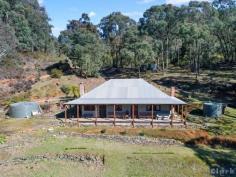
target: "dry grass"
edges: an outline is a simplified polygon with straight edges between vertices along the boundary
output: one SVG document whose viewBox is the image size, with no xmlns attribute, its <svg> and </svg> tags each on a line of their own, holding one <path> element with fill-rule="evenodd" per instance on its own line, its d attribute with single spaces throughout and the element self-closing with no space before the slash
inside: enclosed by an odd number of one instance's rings
<svg viewBox="0 0 236 177">
<path fill-rule="evenodd" d="M 101 133 L 111 135 L 119 135 L 121 134 L 131 136 L 137 136 L 142 135 L 157 138 L 161 138 L 174 139 L 179 140 L 184 142 L 193 139 L 200 137 L 207 137 L 208 135 L 207 131 L 202 130 L 182 129 L 161 128 L 140 128 L 120 127 L 106 127 L 102 126 L 94 127 L 80 127 L 73 126 L 75 127 L 68 127 L 58 128 L 58 131 L 73 132 L 88 134 L 99 134 Z"/>
<path fill-rule="evenodd" d="M 10 136 L 17 133 L 22 132 L 30 132 L 34 129 L 36 130 L 41 127 L 48 127 L 51 125 L 49 124 L 53 122 L 56 120 L 48 119 L 33 118 L 31 119 L 21 119 L 23 120 L 15 119 L 4 119 L 0 120 L 0 134 L 7 135 L 5 136 Z"/>
<path fill-rule="evenodd" d="M 105 81 L 104 78 L 93 78 L 83 79 L 78 77 L 74 75 L 69 75 L 67 76 L 63 76 L 59 79 L 48 78 L 45 80 L 43 80 L 33 85 L 31 91 L 31 95 L 32 99 L 37 99 L 47 98 L 52 98 L 66 96 L 61 90 L 61 86 L 66 85 L 75 85 L 79 86 L 79 85 L 82 81 L 85 85 L 86 92 L 87 92 L 101 84 Z"/>
</svg>

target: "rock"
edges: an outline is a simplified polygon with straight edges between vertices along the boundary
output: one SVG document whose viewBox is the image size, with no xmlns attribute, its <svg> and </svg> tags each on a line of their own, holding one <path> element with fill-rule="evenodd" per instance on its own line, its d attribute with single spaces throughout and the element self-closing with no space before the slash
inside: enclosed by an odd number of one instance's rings
<svg viewBox="0 0 236 177">
<path fill-rule="evenodd" d="M 144 145 L 149 144 L 166 145 L 182 145 L 182 143 L 173 139 L 168 139 L 156 138 L 152 138 L 140 136 L 130 136 L 112 135 L 102 135 L 80 134 L 76 134 L 78 135 L 85 138 L 91 138 L 104 139 L 110 141 L 114 141 L 131 144 L 140 144 Z M 74 134 L 73 134 L 74 136 L 76 135 Z"/>
<path fill-rule="evenodd" d="M 80 161 L 83 161 L 81 162 L 85 161 L 85 159 L 82 155 L 82 157 L 80 157 Z"/>
<path fill-rule="evenodd" d="M 53 133 L 54 132 L 54 128 L 52 127 L 47 130 L 49 133 Z"/>
</svg>

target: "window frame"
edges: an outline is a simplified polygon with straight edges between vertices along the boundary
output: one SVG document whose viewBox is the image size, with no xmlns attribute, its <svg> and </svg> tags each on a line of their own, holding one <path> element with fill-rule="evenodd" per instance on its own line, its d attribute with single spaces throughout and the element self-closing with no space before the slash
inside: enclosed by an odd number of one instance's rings
<svg viewBox="0 0 236 177">
<path fill-rule="evenodd" d="M 122 112 L 123 110 L 123 106 L 121 105 L 116 105 L 115 107 L 115 111 L 118 112 Z"/>
<path fill-rule="evenodd" d="M 146 111 L 148 112 L 152 111 L 152 105 L 146 105 Z"/>
<path fill-rule="evenodd" d="M 160 111 L 161 109 L 161 105 L 153 105 L 153 111 Z M 152 105 L 146 105 L 146 111 L 148 112 L 152 111 Z"/>
<path fill-rule="evenodd" d="M 95 105 L 84 105 L 84 111 L 95 111 Z"/>
<path fill-rule="evenodd" d="M 161 111 L 161 105 L 154 105 L 154 111 Z"/>
</svg>

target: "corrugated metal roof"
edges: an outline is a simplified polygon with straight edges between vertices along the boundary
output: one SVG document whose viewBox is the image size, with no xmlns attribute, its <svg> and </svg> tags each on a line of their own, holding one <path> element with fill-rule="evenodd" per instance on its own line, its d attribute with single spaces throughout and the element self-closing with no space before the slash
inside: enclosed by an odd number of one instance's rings
<svg viewBox="0 0 236 177">
<path fill-rule="evenodd" d="M 175 105 L 180 104 L 186 104 L 186 103 L 174 97 L 172 97 L 164 93 L 152 85 L 142 79 L 111 79 L 89 92 L 83 95 L 83 96 L 78 99 L 71 101 L 65 104 L 73 104 L 71 105 L 78 104 L 171 104 Z"/>
</svg>

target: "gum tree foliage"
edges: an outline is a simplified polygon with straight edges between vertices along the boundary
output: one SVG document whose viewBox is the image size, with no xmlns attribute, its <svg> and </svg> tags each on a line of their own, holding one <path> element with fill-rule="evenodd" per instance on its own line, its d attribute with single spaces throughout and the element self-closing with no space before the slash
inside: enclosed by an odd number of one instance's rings
<svg viewBox="0 0 236 177">
<path fill-rule="evenodd" d="M 143 65 L 144 65 L 155 62 L 154 61 L 154 57 L 153 46 L 152 44 L 153 42 L 151 38 L 147 36 L 141 35 L 139 33 L 137 29 L 137 28 L 132 27 L 134 28 L 127 29 L 122 38 L 122 42 L 123 44 L 121 50 L 121 56 L 120 60 L 121 66 L 123 66 L 123 62 L 126 66 L 129 65 L 138 69 Z"/>
<path fill-rule="evenodd" d="M 67 25 L 67 29 L 60 34 L 59 38 L 59 42 L 61 45 L 61 51 L 62 49 L 72 61 L 76 69 L 79 71 L 80 75 L 87 77 L 88 76 L 98 76 L 100 68 L 106 63 L 107 57 L 107 52 L 108 52 L 107 48 L 103 42 L 99 37 L 99 34 L 96 27 L 90 21 L 88 14 L 82 14 L 82 17 L 78 20 L 73 20 Z"/>
<path fill-rule="evenodd" d="M 15 49 L 19 52 L 31 52 L 38 51 L 45 52 L 50 52 L 54 50 L 54 46 L 53 38 L 51 32 L 51 27 L 52 27 L 49 23 L 50 20 L 48 16 L 44 7 L 40 7 L 37 0 L 0 0 L 0 36 L 5 36 L 6 40 L 7 39 L 11 38 L 13 42 L 13 45 L 8 44 L 9 47 L 14 50 Z M 5 45 L 1 43 L 5 42 L 1 40 L 0 45 L 2 46 Z"/>
<path fill-rule="evenodd" d="M 99 24 L 98 26 L 100 30 L 100 34 L 102 39 L 104 39 L 110 48 L 111 55 L 113 60 L 113 65 L 114 67 L 118 67 L 118 66 L 122 67 L 122 62 L 120 61 L 121 55 L 121 49 L 123 45 L 122 40 L 122 38 L 127 29 L 131 28 L 134 26 L 136 26 L 136 22 L 132 19 L 127 16 L 126 16 L 119 12 L 114 12 L 109 15 L 103 18 L 102 19 Z"/>
<path fill-rule="evenodd" d="M 67 30 L 62 32 L 59 38 L 60 52 L 64 53 L 72 59 L 74 64 L 82 75 L 88 76 L 97 75 L 99 70 L 105 67 L 123 68 L 127 67 L 139 70 L 142 65 L 157 64 L 160 71 L 167 72 L 170 64 L 182 67 L 187 68 L 196 75 L 196 81 L 201 69 L 216 67 L 218 63 L 224 62 L 229 64 L 236 61 L 236 8 L 234 0 L 215 0 L 212 2 L 206 2 L 192 1 L 185 5 L 180 6 L 176 6 L 168 4 L 153 6 L 146 10 L 138 23 L 119 12 L 114 12 L 101 19 L 100 23 L 96 26 L 91 23 L 87 14 L 83 14 L 80 20 L 72 20 L 68 25 Z"/>
<path fill-rule="evenodd" d="M 151 36 L 156 44 L 154 51 L 158 62 L 163 61 L 162 66 L 163 70 L 168 69 L 169 63 L 185 67 L 189 67 L 191 71 L 196 72 L 196 78 L 200 71 L 200 68 L 211 68 L 212 64 L 219 62 L 232 62 L 236 61 L 235 56 L 235 30 L 236 32 L 235 23 L 236 14 L 235 16 L 235 1 L 229 0 L 217 0 L 212 3 L 206 2 L 202 2 L 192 1 L 187 5 L 176 7 L 172 5 L 168 5 L 154 6 L 144 12 L 144 16 L 139 21 L 139 32 Z"/>
</svg>

